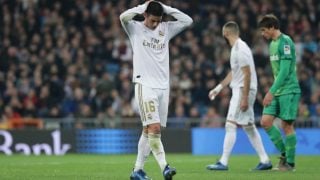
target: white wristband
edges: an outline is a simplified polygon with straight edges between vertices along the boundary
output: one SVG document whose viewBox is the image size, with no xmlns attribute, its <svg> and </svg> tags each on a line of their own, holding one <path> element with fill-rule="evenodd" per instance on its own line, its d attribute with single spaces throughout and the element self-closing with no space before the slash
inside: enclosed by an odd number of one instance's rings
<svg viewBox="0 0 320 180">
<path fill-rule="evenodd" d="M 215 90 L 218 94 L 223 88 L 222 84 L 219 84 L 214 88 L 214 92 Z"/>
<path fill-rule="evenodd" d="M 218 84 L 216 87 L 209 92 L 209 96 L 210 100 L 214 100 L 217 94 L 219 94 L 219 93 L 223 88 L 222 84 Z"/>
</svg>

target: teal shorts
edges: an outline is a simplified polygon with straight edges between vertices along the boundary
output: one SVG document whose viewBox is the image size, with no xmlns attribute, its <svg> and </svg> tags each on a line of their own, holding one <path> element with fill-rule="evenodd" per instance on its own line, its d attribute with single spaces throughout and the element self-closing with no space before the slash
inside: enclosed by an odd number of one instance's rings
<svg viewBox="0 0 320 180">
<path fill-rule="evenodd" d="M 277 96 L 274 97 L 270 105 L 264 107 L 263 111 L 263 115 L 272 115 L 279 118 L 283 120 L 291 121 L 295 120 L 298 114 L 298 110 L 301 93 L 296 93 L 294 94 L 288 94 Z"/>
</svg>

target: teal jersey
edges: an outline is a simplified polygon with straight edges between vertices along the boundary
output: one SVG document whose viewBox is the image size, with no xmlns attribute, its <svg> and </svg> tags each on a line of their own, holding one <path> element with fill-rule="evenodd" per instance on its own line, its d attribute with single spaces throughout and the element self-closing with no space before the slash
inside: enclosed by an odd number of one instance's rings
<svg viewBox="0 0 320 180">
<path fill-rule="evenodd" d="M 270 90 L 271 94 L 275 96 L 279 96 L 285 94 L 297 93 L 301 93 L 296 71 L 296 55 L 294 42 L 292 41 L 290 37 L 282 33 L 276 40 L 272 40 L 269 47 L 270 59 L 271 64 L 274 77 L 274 82 Z"/>
</svg>

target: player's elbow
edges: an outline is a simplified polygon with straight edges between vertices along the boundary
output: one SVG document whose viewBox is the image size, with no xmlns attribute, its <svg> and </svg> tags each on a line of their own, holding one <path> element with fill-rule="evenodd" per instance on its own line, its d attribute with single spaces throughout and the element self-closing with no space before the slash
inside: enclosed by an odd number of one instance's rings
<svg viewBox="0 0 320 180">
<path fill-rule="evenodd" d="M 186 21 L 186 26 L 191 26 L 192 22 L 193 24 L 193 19 L 191 17 L 187 16 Z"/>
<path fill-rule="evenodd" d="M 122 14 L 124 13 L 120 14 L 119 18 L 121 22 L 122 21 L 124 20 L 124 14 Z"/>
<path fill-rule="evenodd" d="M 126 17 L 125 13 L 121 13 L 119 17 L 119 18 L 121 22 L 125 22 L 126 21 Z"/>
</svg>

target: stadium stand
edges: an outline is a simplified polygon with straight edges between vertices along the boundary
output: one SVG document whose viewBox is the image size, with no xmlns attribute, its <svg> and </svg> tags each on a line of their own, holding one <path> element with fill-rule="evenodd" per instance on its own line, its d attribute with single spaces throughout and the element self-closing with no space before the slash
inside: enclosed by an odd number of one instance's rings
<svg viewBox="0 0 320 180">
<path fill-rule="evenodd" d="M 8 123 L 17 118 L 30 119 L 42 119 L 47 124 L 59 123 L 59 127 L 64 128 L 108 127 L 112 128 L 132 126 L 129 122 L 139 122 L 133 95 L 133 86 L 131 82 L 132 68 L 132 53 L 129 42 L 120 26 L 119 13 L 142 2 L 137 0 L 71 0 L 67 1 L 53 0 L 0 0 L 0 102 L 1 128 L 9 128 Z M 281 19 L 281 30 L 292 36 L 296 44 L 299 81 L 303 92 L 299 112 L 298 125 L 309 127 L 319 127 L 320 118 L 320 2 L 316 0 L 299 1 L 230 0 L 177 0 L 164 2 L 184 11 L 194 19 L 193 26 L 171 41 L 171 95 L 169 127 L 222 126 L 221 117 L 225 117 L 230 97 L 230 90 L 226 89 L 211 103 L 207 96 L 208 92 L 225 75 L 229 68 L 227 45 L 221 35 L 221 27 L 227 20 L 234 20 L 240 24 L 242 37 L 249 44 L 253 51 L 259 80 L 259 91 L 255 107 L 255 112 L 258 120 L 262 110 L 262 98 L 272 81 L 271 71 L 268 61 L 267 43 L 258 36 L 257 22 L 261 15 L 272 12 Z"/>
</svg>

